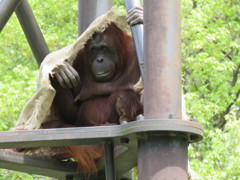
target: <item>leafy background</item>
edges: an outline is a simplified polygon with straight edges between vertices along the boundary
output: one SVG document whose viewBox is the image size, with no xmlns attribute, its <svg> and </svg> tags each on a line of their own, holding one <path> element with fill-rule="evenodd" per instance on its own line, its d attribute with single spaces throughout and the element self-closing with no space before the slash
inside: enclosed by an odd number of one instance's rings
<svg viewBox="0 0 240 180">
<path fill-rule="evenodd" d="M 204 138 L 201 142 L 189 146 L 189 155 L 191 168 L 196 179 L 203 180 L 236 180 L 240 179 L 240 137 L 239 133 L 240 129 L 240 72 L 240 36 L 240 0 L 182 0 L 182 79 L 188 115 L 192 118 L 198 119 L 203 126 L 205 131 Z M 0 35 L 0 116 L 0 131 L 5 131 L 11 129 L 14 125 L 24 105 L 35 92 L 38 73 L 38 67 L 30 48 L 14 13 L 11 18 L 3 30 Z M 51 52 L 59 49 L 73 42 L 77 37 L 77 1 L 73 0 L 29 0 L 32 9 L 45 38 Z M 0 180 L 6 180 L 10 179 L 14 180 L 49 179 L 46 177 L 26 174 L 8 170 L 0 169 Z M 114 4 L 120 8 L 124 9 L 122 0 L 114 0 Z"/>
</svg>

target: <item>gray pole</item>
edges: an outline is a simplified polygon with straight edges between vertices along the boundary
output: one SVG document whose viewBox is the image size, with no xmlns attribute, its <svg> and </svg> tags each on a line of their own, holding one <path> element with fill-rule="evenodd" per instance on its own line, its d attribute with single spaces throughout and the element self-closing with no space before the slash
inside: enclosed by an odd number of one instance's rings
<svg viewBox="0 0 240 180">
<path fill-rule="evenodd" d="M 78 34 L 81 35 L 87 28 L 91 23 L 94 20 L 98 17 L 104 14 L 111 9 L 112 5 L 112 0 L 79 0 L 79 19 L 78 30 Z"/>
<path fill-rule="evenodd" d="M 145 48 L 144 55 L 145 64 L 144 99 L 144 117 L 146 121 L 149 119 L 156 119 L 160 121 L 163 119 L 173 120 L 175 119 L 182 120 L 181 103 L 181 78 L 180 43 L 180 24 L 181 0 L 144 0 L 144 44 Z M 161 179 L 172 180 L 186 180 L 187 178 L 188 157 L 187 152 L 188 142 L 184 135 L 174 132 L 167 131 L 165 132 L 161 132 L 149 133 L 143 138 L 139 140 L 139 157 L 138 164 L 139 180 L 157 180 Z"/>
<path fill-rule="evenodd" d="M 144 65 L 143 48 L 144 48 L 143 41 L 143 24 L 137 24 L 132 26 L 131 25 L 131 29 L 134 40 L 134 42 L 137 54 L 139 66 L 142 78 L 143 77 L 144 77 Z M 125 0 L 125 1 L 127 12 L 133 8 L 139 6 L 137 7 L 142 7 L 141 2 L 140 0 Z M 144 79 L 144 78 L 141 79 L 145 80 Z"/>
<path fill-rule="evenodd" d="M 43 60 L 48 53 L 49 55 L 49 50 L 43 36 L 41 31 L 34 16 L 30 6 L 27 0 L 22 0 L 15 12 L 16 12 L 18 19 L 21 25 L 29 44 L 36 59 L 39 65 L 40 65 Z"/>
<path fill-rule="evenodd" d="M 11 16 L 14 11 L 17 7 L 21 1 L 22 0 L 4 0 L 0 1 L 0 33 Z"/>
</svg>

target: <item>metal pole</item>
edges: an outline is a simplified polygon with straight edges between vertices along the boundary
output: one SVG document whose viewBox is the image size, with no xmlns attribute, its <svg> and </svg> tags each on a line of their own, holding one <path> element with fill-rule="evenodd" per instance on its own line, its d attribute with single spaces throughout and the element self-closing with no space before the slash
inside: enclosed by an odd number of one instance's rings
<svg viewBox="0 0 240 180">
<path fill-rule="evenodd" d="M 105 161 L 105 168 L 106 180 L 114 180 L 116 179 L 115 172 L 114 155 L 114 146 L 112 142 L 106 142 L 104 145 L 104 149 L 105 157 L 104 155 Z"/>
<path fill-rule="evenodd" d="M 21 25 L 29 44 L 38 63 L 40 65 L 43 60 L 48 53 L 49 55 L 49 50 L 43 36 L 41 31 L 34 16 L 30 6 L 27 0 L 22 0 L 15 12 L 16 12 L 18 19 Z"/>
<path fill-rule="evenodd" d="M 180 22 L 181 0 L 148 0 L 144 2 L 144 44 L 145 48 L 144 57 L 145 62 L 144 101 L 144 119 L 156 119 L 160 121 L 162 119 L 182 119 L 181 104 L 181 78 L 180 45 Z M 188 165 L 187 150 L 188 142 L 184 135 L 173 132 L 156 132 L 154 133 L 146 133 L 144 138 L 139 140 L 139 157 L 138 164 L 139 180 L 157 180 L 161 179 L 168 180 L 187 180 L 187 163 Z"/>
<path fill-rule="evenodd" d="M 145 62 L 146 73 L 145 77 L 146 83 L 144 98 L 147 98 L 144 105 L 144 114 L 145 118 L 163 118 L 182 119 L 181 104 L 181 69 L 180 46 L 180 0 L 149 0 L 144 3 L 144 26 Z"/>
<path fill-rule="evenodd" d="M 137 54 L 140 71 L 143 78 L 144 76 L 144 65 L 143 48 L 144 48 L 143 41 L 143 24 L 138 24 L 131 26 L 131 29 L 134 40 L 134 42 Z M 141 2 L 140 0 L 125 0 L 125 3 L 127 11 L 128 11 L 135 7 L 142 7 Z"/>
<path fill-rule="evenodd" d="M 94 20 L 98 17 L 104 14 L 111 9 L 112 5 L 112 0 L 79 0 L 79 17 L 78 32 L 79 36 L 84 32 L 91 23 Z"/>
<path fill-rule="evenodd" d="M 21 1 L 22 0 L 4 0 L 0 1 L 0 33 L 11 16 L 14 11 L 17 7 Z"/>
</svg>

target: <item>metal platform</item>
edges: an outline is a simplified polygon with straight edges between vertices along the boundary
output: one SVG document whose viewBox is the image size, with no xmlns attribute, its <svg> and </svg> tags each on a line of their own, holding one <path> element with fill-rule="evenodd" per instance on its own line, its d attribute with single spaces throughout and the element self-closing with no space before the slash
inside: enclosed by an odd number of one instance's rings
<svg viewBox="0 0 240 180">
<path fill-rule="evenodd" d="M 125 173 L 137 165 L 138 140 L 145 137 L 150 133 L 156 133 L 161 136 L 172 136 L 173 134 L 177 134 L 187 139 L 189 143 L 200 141 L 203 135 L 203 130 L 201 125 L 196 122 L 173 119 L 161 120 L 147 120 L 145 119 L 132 122 L 122 125 L 109 126 L 89 127 L 68 128 L 56 129 L 43 129 L 27 131 L 26 130 L 18 131 L 10 131 L 0 132 L 0 149 L 11 148 L 28 148 L 33 147 L 56 146 L 91 144 L 105 144 L 110 142 L 115 145 L 115 166 L 117 179 L 121 179 L 124 173 Z M 83 179 L 80 172 L 78 174 L 76 167 L 68 164 L 67 162 L 62 162 L 55 160 L 48 160 L 18 153 L 9 152 L 2 150 L 0 152 L 0 168 L 3 168 L 35 174 L 43 175 L 60 179 Z M 98 177 L 89 179 L 104 179 L 104 165 L 99 167 L 99 172 Z"/>
</svg>

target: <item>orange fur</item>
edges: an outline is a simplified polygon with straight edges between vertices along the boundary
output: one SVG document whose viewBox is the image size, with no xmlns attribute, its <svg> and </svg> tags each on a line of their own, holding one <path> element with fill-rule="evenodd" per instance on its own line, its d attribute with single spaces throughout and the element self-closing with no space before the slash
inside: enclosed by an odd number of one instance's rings
<svg viewBox="0 0 240 180">
<path fill-rule="evenodd" d="M 117 52 L 119 57 L 119 64 L 113 78 L 111 80 L 104 82 L 100 82 L 96 81 L 89 66 L 88 47 L 88 41 L 83 49 L 79 51 L 77 56 L 73 62 L 72 66 L 78 73 L 81 79 L 81 83 L 77 87 L 70 89 L 61 87 L 56 78 L 50 77 L 52 85 L 56 90 L 57 92 L 51 108 L 51 115 L 46 123 L 46 127 L 42 126 L 44 128 L 51 128 L 71 127 L 100 126 L 110 124 L 119 124 L 120 118 L 130 121 L 135 120 L 137 115 L 142 114 L 142 107 L 139 96 L 139 92 L 132 89 L 132 86 L 138 82 L 140 75 L 134 44 L 132 37 L 126 34 L 113 23 L 111 23 L 107 29 L 102 33 L 108 36 L 109 42 L 113 42 L 113 45 Z M 97 163 L 96 161 L 103 157 L 103 145 L 83 145 L 77 146 L 61 147 L 67 157 L 64 158 L 74 158 L 78 161 L 79 169 L 88 177 L 97 173 Z M 116 107 L 117 101 L 120 105 Z M 57 121 L 54 123 L 50 123 L 55 120 Z"/>
<path fill-rule="evenodd" d="M 79 170 L 84 173 L 85 176 L 88 177 L 92 175 L 96 175 L 97 173 L 97 166 L 96 161 L 100 159 L 103 155 L 103 146 L 101 145 L 83 145 L 79 146 L 70 146 L 62 147 L 63 151 L 64 150 L 68 157 L 72 157 L 76 159 L 77 161 Z"/>
</svg>

